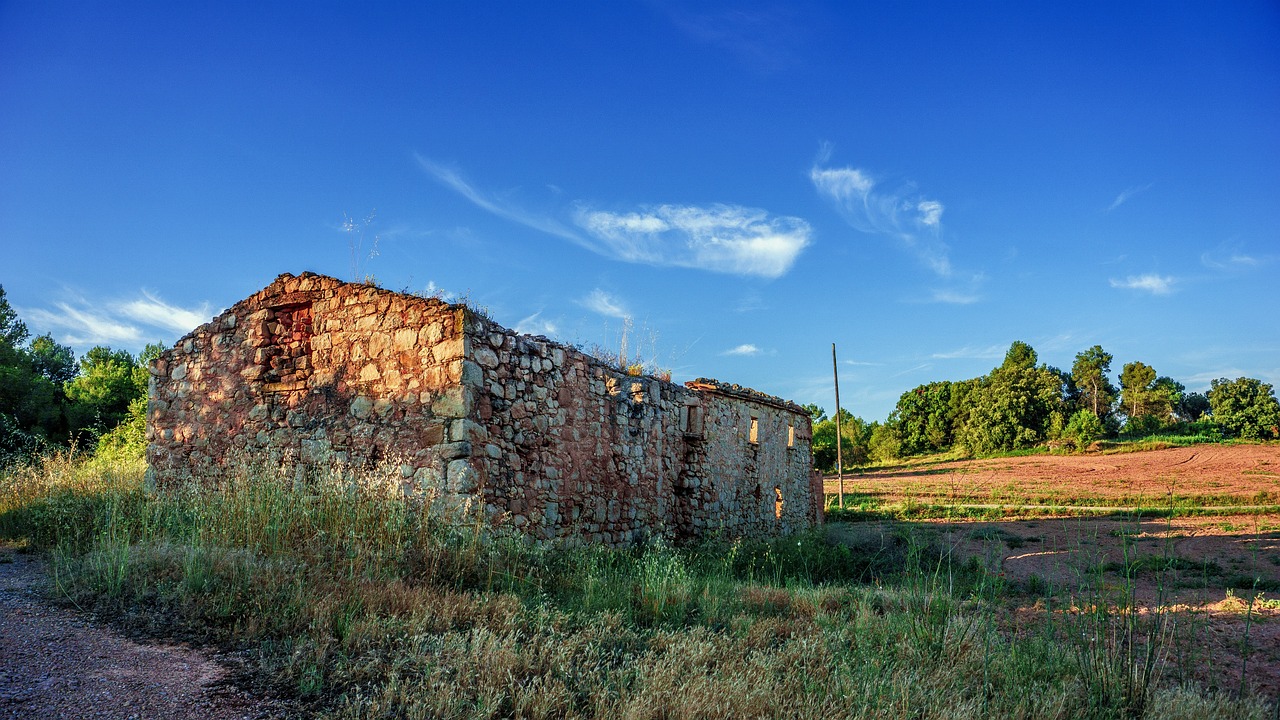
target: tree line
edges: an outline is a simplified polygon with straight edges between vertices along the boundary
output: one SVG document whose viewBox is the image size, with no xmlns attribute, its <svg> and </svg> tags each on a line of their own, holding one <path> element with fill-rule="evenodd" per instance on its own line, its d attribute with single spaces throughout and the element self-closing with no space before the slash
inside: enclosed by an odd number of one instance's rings
<svg viewBox="0 0 1280 720">
<path fill-rule="evenodd" d="M 1084 450 L 1099 440 L 1121 437 L 1138 438 L 1159 434 L 1191 435 L 1262 440 L 1280 438 L 1280 405 L 1270 385 L 1253 378 L 1214 379 L 1207 393 L 1187 392 L 1185 386 L 1142 362 L 1129 362 L 1120 369 L 1118 388 L 1112 381 L 1113 356 L 1097 344 L 1077 354 L 1069 372 L 1041 363 L 1031 345 L 1017 340 L 1011 345 L 1002 363 L 984 376 L 967 380 L 931 382 L 904 392 L 885 422 L 868 422 L 842 410 L 840 433 L 846 467 L 923 454 L 958 451 L 968 455 L 984 455 L 1042 446 Z M 809 405 L 815 423 L 812 443 L 815 467 L 828 473 L 836 469 L 836 424 L 820 407 Z"/>
<path fill-rule="evenodd" d="M 77 360 L 72 349 L 55 341 L 49 333 L 32 338 L 28 329 L 8 302 L 4 289 L 0 285 L 0 465 L 53 448 L 75 447 L 95 450 L 101 454 L 125 453 L 139 456 L 145 448 L 145 419 L 148 376 L 147 363 L 164 349 L 160 344 L 147 345 L 140 356 L 103 346 L 94 347 Z"/>
</svg>

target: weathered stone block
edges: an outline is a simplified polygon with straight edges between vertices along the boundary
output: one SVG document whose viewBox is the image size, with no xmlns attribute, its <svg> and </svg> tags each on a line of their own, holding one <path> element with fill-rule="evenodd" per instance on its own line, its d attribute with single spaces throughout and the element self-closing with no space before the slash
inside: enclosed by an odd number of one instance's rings
<svg viewBox="0 0 1280 720">
<path fill-rule="evenodd" d="M 460 493 L 471 493 L 477 489 L 479 477 L 475 470 L 467 460 L 459 459 L 448 462 L 447 470 L 447 487 L 451 492 Z"/>
<path fill-rule="evenodd" d="M 432 413 L 438 417 L 459 418 L 467 416 L 469 409 L 469 393 L 464 387 L 448 387 L 432 402 Z"/>
<path fill-rule="evenodd" d="M 373 402 L 370 398 L 363 396 L 358 396 L 350 403 L 349 410 L 350 415 L 362 420 L 368 418 L 373 408 Z"/>
<path fill-rule="evenodd" d="M 439 450 L 440 456 L 446 460 L 452 460 L 471 457 L 472 451 L 472 444 L 467 441 L 460 441 L 440 445 Z"/>
</svg>

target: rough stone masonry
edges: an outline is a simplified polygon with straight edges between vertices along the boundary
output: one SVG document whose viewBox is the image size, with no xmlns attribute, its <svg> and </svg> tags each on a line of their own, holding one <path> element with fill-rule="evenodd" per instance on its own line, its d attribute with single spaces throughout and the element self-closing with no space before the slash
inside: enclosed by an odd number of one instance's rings
<svg viewBox="0 0 1280 720">
<path fill-rule="evenodd" d="M 289 465 L 299 475 L 340 464 L 351 469 L 396 462 L 407 494 L 430 492 L 482 504 L 489 516 L 502 517 L 538 540 L 623 546 L 657 536 L 679 539 L 710 536 L 759 537 L 791 532 L 822 521 L 823 489 L 812 473 L 810 416 L 799 405 L 734 385 L 704 379 L 678 385 L 652 377 L 632 375 L 587 354 L 542 337 L 517 334 L 464 306 L 307 273 L 284 276 L 190 333 L 152 363 L 147 424 L 148 456 L 153 482 L 163 485 L 193 480 L 211 482 L 224 474 L 228 458 L 249 456 Z"/>
</svg>

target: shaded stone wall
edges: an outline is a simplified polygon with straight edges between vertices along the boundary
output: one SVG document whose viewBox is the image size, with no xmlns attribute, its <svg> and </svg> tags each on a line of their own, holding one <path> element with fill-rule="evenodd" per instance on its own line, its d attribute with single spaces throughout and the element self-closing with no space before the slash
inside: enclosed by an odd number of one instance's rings
<svg viewBox="0 0 1280 720">
<path fill-rule="evenodd" d="M 753 392 L 729 388 L 704 392 L 703 440 L 690 443 L 696 457 L 687 464 L 678 494 L 688 498 L 688 522 L 697 534 L 721 529 L 730 536 L 765 536 L 794 531 L 822 521 L 823 496 L 820 484 L 815 496 L 811 474 L 811 427 L 809 414 L 794 405 L 752 399 Z M 756 437 L 750 436 L 754 419 Z"/>
<path fill-rule="evenodd" d="M 309 274 L 286 275 L 191 333 L 153 363 L 148 422 L 148 457 L 154 482 L 215 481 L 226 462 L 244 456 L 291 464 L 300 478 L 312 468 L 340 463 L 356 468 L 390 461 L 398 465 L 408 493 L 430 489 L 478 502 L 535 538 L 626 545 L 651 536 L 762 536 L 792 531 L 821 520 L 821 488 L 811 485 L 809 416 L 794 404 L 734 386 L 704 380 L 682 386 L 649 377 L 633 377 L 586 354 L 543 338 L 518 335 L 460 306 Z"/>
</svg>

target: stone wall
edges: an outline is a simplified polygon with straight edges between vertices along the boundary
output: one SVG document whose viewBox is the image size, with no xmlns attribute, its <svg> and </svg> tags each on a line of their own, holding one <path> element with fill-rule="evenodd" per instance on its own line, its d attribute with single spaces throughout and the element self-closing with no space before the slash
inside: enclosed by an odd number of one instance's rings
<svg viewBox="0 0 1280 720">
<path fill-rule="evenodd" d="M 822 488 L 811 483 L 809 415 L 794 404 L 734 386 L 703 380 L 682 386 L 649 377 L 633 377 L 586 354 L 543 338 L 518 335 L 461 306 L 309 274 L 286 275 L 189 334 L 153 363 L 148 423 L 148 457 L 155 483 L 216 479 L 226 462 L 242 456 L 291 465 L 300 478 L 316 466 L 340 463 L 356 468 L 388 462 L 397 464 L 409 494 L 430 489 L 479 502 L 536 539 L 626 545 L 651 536 L 762 536 L 788 532 L 821 521 Z"/>
<path fill-rule="evenodd" d="M 447 486 L 458 492 L 473 492 L 476 481 L 468 463 L 451 463 L 470 454 L 466 421 L 470 408 L 462 377 L 469 371 L 464 357 L 466 308 L 309 274 L 298 277 L 286 275 L 185 337 L 153 363 L 148 414 L 148 459 L 155 482 L 216 477 L 225 463 L 240 457 L 265 457 L 272 462 L 292 462 L 301 472 L 318 463 L 341 462 L 357 468 L 395 459 L 409 486 Z"/>
</svg>

